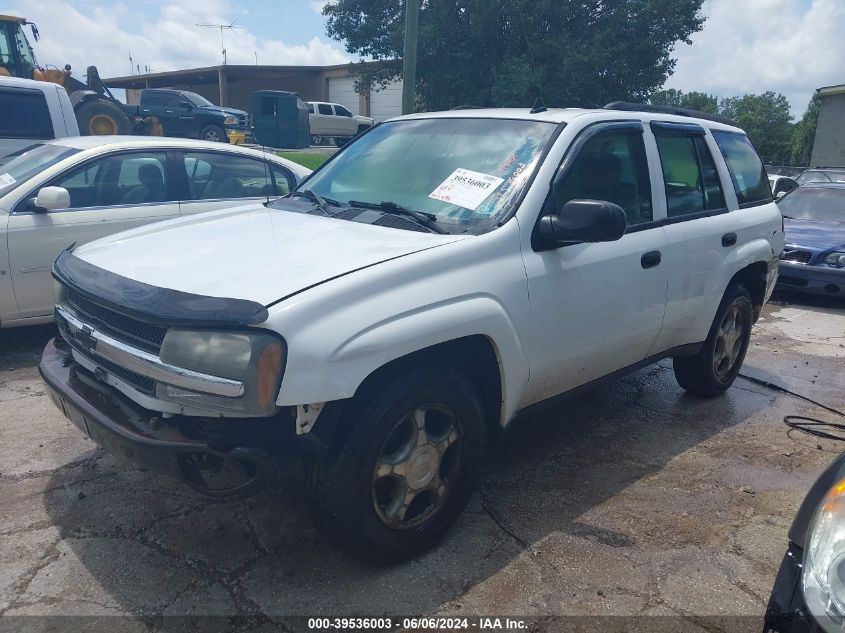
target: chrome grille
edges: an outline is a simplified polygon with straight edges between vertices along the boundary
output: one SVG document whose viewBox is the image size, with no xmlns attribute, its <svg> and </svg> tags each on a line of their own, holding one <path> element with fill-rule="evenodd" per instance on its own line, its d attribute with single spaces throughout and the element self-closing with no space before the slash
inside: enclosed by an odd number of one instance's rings
<svg viewBox="0 0 845 633">
<path fill-rule="evenodd" d="M 68 291 L 68 301 L 83 320 L 110 332 L 119 338 L 126 341 L 140 344 L 143 348 L 153 351 L 159 351 L 166 333 L 166 328 L 141 321 L 104 307 L 89 300 L 76 292 Z"/>
<path fill-rule="evenodd" d="M 92 356 L 89 350 L 85 349 L 70 332 L 65 321 L 60 314 L 56 314 L 56 320 L 59 331 L 63 339 L 78 353 L 99 367 L 126 382 L 140 391 L 152 395 L 155 391 L 155 380 L 119 366 L 107 359 Z"/>
<path fill-rule="evenodd" d="M 781 255 L 781 260 L 793 263 L 807 264 L 813 258 L 813 253 L 809 251 L 796 249 L 792 250 L 786 249 Z"/>
</svg>

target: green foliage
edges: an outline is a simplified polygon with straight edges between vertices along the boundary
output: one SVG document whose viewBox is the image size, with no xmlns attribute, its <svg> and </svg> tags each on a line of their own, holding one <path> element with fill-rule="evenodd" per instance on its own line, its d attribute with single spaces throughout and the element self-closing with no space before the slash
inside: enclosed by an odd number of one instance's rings
<svg viewBox="0 0 845 633">
<path fill-rule="evenodd" d="M 817 125 L 821 104 L 820 96 L 817 91 L 813 96 L 809 102 L 807 110 L 801 120 L 794 125 L 792 144 L 792 165 L 809 166 L 813 148 Z"/>
<path fill-rule="evenodd" d="M 720 113 L 733 121 L 746 131 L 766 164 L 786 165 L 791 161 L 792 151 L 792 118 L 788 101 L 784 95 L 769 91 L 758 95 L 749 94 L 724 99 L 721 103 Z"/>
<path fill-rule="evenodd" d="M 653 93 L 649 99 L 650 104 L 684 108 L 715 114 L 719 112 L 718 100 L 716 96 L 705 93 L 693 91 L 687 93 L 674 89 L 668 89 Z"/>
<path fill-rule="evenodd" d="M 285 151 L 281 152 L 276 152 L 278 156 L 297 163 L 309 169 L 314 170 L 320 166 L 331 156 L 331 152 L 308 152 Z"/>
<path fill-rule="evenodd" d="M 701 0 L 607 0 L 599 3 L 576 0 L 429 0 L 421 5 L 419 20 L 417 103 L 420 109 L 439 110 L 466 104 L 485 106 L 530 106 L 539 94 L 547 105 L 596 107 L 617 100 L 642 100 L 663 84 L 676 65 L 670 53 L 679 41 L 689 43 L 690 36 L 702 28 Z M 382 62 L 377 67 L 359 68 L 358 85 L 376 85 L 400 77 L 404 30 L 404 0 L 330 0 L 324 8 L 329 36 L 345 43 L 347 51 Z"/>
</svg>

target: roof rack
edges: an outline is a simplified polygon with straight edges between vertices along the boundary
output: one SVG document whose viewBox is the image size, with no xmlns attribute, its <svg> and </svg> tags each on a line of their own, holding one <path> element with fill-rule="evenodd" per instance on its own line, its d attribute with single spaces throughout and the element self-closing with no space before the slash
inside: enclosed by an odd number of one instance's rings
<svg viewBox="0 0 845 633">
<path fill-rule="evenodd" d="M 617 101 L 605 105 L 603 109 L 610 110 L 640 112 L 645 112 L 669 114 L 702 119 L 737 127 L 735 122 L 725 117 L 695 110 L 670 106 L 665 106 L 646 104 L 632 103 Z"/>
</svg>

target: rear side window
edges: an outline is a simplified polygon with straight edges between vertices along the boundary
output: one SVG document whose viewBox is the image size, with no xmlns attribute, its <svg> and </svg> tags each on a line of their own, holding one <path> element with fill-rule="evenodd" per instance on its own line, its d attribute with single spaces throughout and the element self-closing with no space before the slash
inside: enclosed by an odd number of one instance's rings
<svg viewBox="0 0 845 633">
<path fill-rule="evenodd" d="M 142 93 L 142 99 L 143 105 L 148 106 L 157 106 L 162 104 L 163 100 L 162 93 L 158 92 L 148 92 L 150 91 Z"/>
<path fill-rule="evenodd" d="M 318 110 L 320 114 L 325 115 L 333 115 L 332 107 L 328 104 L 320 103 L 318 106 Z"/>
<path fill-rule="evenodd" d="M 772 201 L 772 195 L 767 176 L 761 160 L 751 142 L 745 134 L 716 131 L 712 131 L 713 135 L 728 166 L 740 207 L 749 206 Z"/>
<path fill-rule="evenodd" d="M 655 130 L 655 136 L 661 161 L 667 204 L 668 218 L 676 217 L 727 208 L 713 158 L 702 135 L 682 132 Z"/>
<path fill-rule="evenodd" d="M 0 94 L 0 138 L 51 139 L 55 137 L 51 118 L 44 94 L 40 91 L 27 89 L 1 89 Z"/>
</svg>

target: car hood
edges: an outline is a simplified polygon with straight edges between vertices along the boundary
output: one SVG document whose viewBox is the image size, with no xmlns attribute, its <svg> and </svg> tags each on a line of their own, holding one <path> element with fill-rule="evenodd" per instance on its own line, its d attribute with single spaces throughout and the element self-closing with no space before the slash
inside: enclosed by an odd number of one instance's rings
<svg viewBox="0 0 845 633">
<path fill-rule="evenodd" d="M 382 262 L 463 239 L 468 236 L 433 234 L 376 226 L 265 207 L 261 205 L 250 205 L 176 219 L 123 232 L 80 247 L 73 252 L 75 256 L 95 266 L 124 277 L 154 286 L 201 295 L 249 300 L 266 306 L 321 283 Z"/>
<path fill-rule="evenodd" d="M 818 250 L 825 250 L 837 247 L 845 242 L 845 223 L 829 221 L 819 221 L 800 219 L 794 219 L 784 218 L 784 225 L 787 244 Z"/>
<path fill-rule="evenodd" d="M 198 109 L 207 112 L 219 114 L 226 116 L 227 115 L 233 115 L 240 118 L 245 116 L 248 114 L 246 112 L 241 110 L 230 108 L 215 106 L 214 107 L 208 106 L 199 106 Z"/>
</svg>

